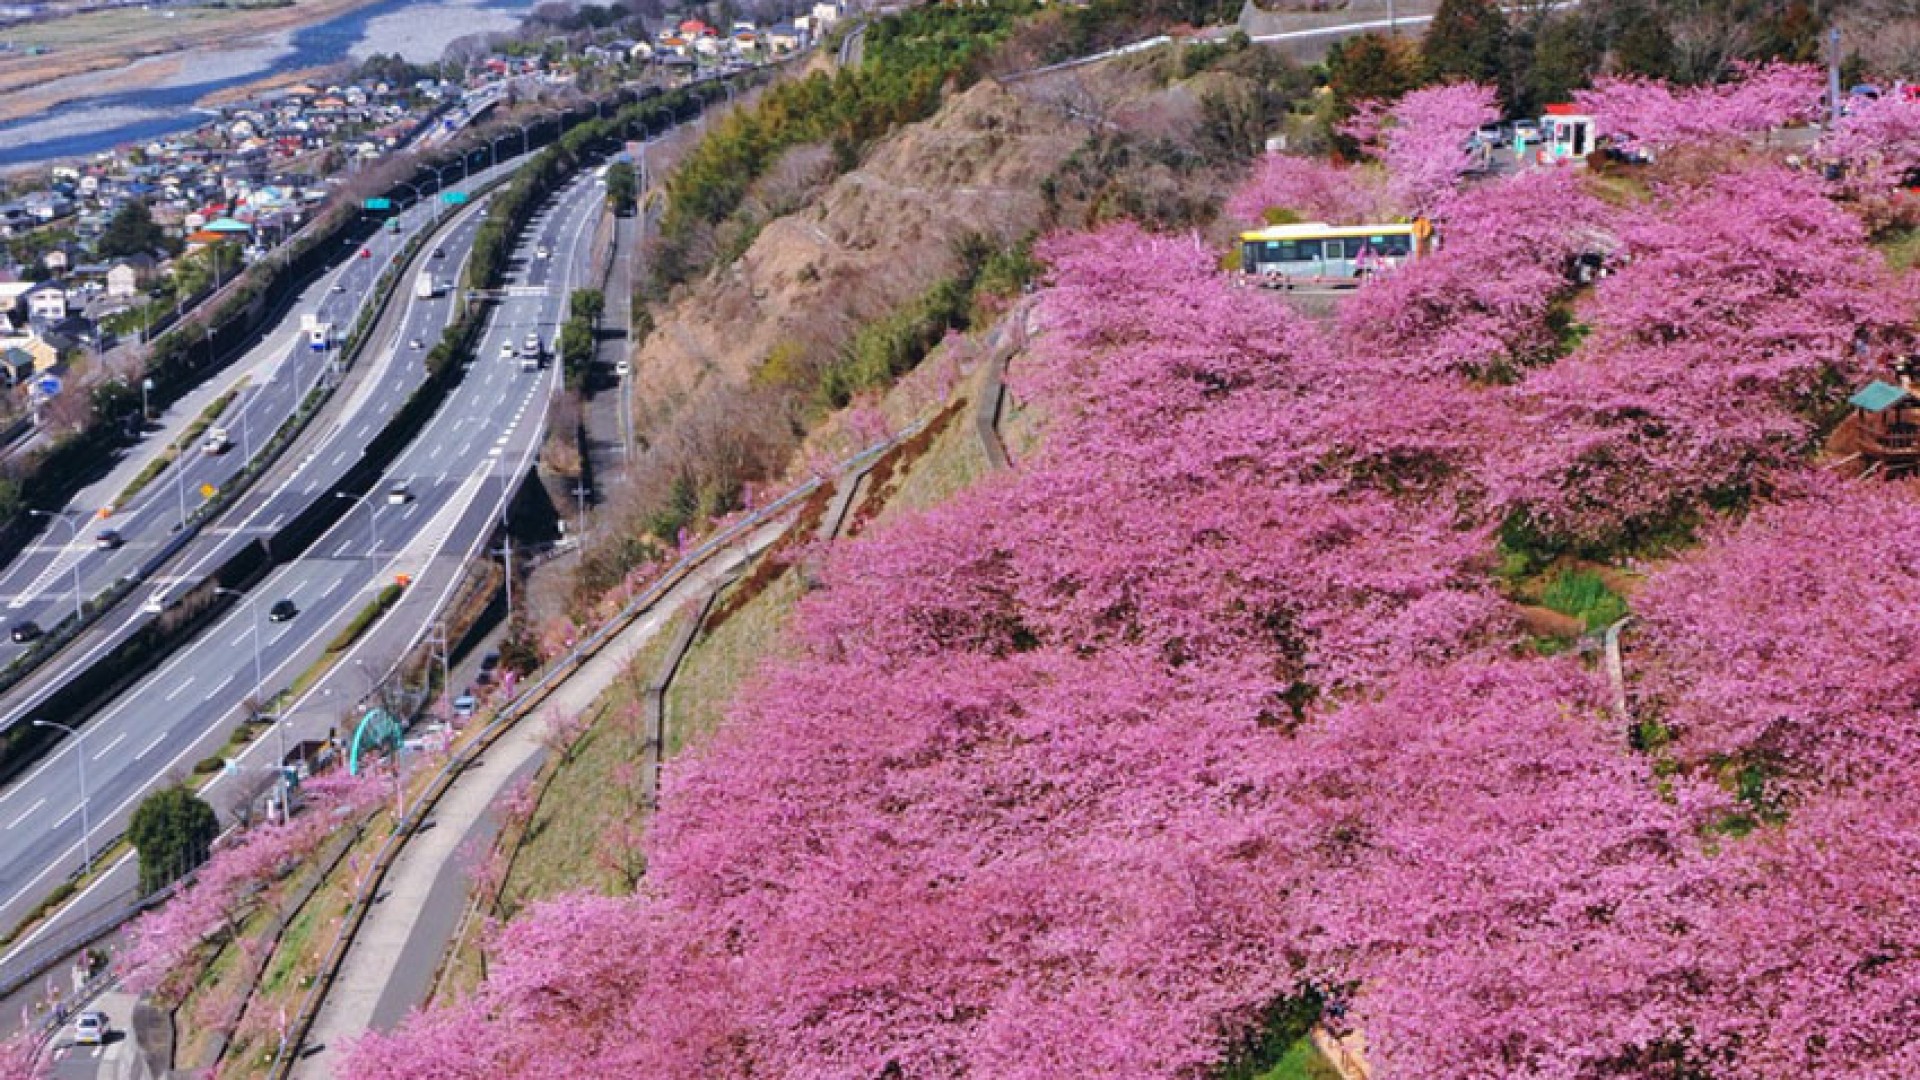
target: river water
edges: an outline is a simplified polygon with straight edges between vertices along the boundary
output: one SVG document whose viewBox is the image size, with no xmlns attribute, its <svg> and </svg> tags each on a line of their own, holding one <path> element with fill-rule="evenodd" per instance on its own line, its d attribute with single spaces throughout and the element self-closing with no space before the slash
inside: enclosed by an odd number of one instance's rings
<svg viewBox="0 0 1920 1080">
<path fill-rule="evenodd" d="M 189 130 L 209 118 L 193 104 L 205 95 L 272 75 L 382 53 L 396 53 L 413 62 L 437 60 L 451 41 L 472 33 L 511 30 L 532 7 L 535 0 L 380 0 L 322 23 L 237 45 L 210 57 L 194 54 L 183 74 L 156 78 L 153 84 L 138 90 L 79 95 L 52 115 L 0 123 L 0 167 L 14 167 L 91 154 L 126 143 L 145 142 Z M 75 86 L 84 87 L 87 76 L 75 76 Z"/>
</svg>

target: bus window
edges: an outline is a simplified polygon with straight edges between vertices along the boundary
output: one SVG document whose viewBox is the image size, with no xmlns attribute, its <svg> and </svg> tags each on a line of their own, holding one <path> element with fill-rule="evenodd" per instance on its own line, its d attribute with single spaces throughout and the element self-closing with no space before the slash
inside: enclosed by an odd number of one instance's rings
<svg viewBox="0 0 1920 1080">
<path fill-rule="evenodd" d="M 1412 237 L 1402 234 L 1393 234 L 1389 235 L 1379 235 L 1368 238 L 1368 245 L 1376 256 L 1400 259 L 1407 257 L 1411 252 Z"/>
</svg>

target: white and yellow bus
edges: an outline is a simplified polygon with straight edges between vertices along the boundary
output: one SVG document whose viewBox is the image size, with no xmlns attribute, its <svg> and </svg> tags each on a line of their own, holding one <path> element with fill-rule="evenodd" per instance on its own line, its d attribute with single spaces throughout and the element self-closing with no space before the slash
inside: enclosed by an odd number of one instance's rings
<svg viewBox="0 0 1920 1080">
<path fill-rule="evenodd" d="M 1262 283 L 1277 286 L 1357 284 L 1372 274 L 1384 273 L 1431 252 L 1431 225 L 1422 218 L 1412 222 L 1340 226 L 1318 223 L 1280 225 L 1241 234 L 1241 271 Z"/>
</svg>

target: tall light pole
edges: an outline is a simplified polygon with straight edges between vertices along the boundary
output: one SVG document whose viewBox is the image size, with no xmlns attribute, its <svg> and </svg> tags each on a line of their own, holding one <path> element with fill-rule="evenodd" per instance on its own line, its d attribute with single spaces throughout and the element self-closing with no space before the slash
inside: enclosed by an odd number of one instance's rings
<svg viewBox="0 0 1920 1080">
<path fill-rule="evenodd" d="M 191 454 L 190 450 L 183 450 L 174 462 L 176 467 L 173 471 L 173 493 L 180 501 L 180 528 L 186 528 L 186 455 Z"/>
<path fill-rule="evenodd" d="M 261 637 L 257 605 L 258 595 L 251 596 L 241 591 L 217 586 L 214 591 L 216 595 L 225 595 L 247 599 L 253 645 L 256 682 L 253 698 L 256 705 L 256 715 L 263 715 L 266 702 L 264 698 L 264 679 Z M 284 735 L 276 718 L 275 727 L 282 764 L 285 758 Z"/>
<path fill-rule="evenodd" d="M 80 791 L 80 808 L 83 828 L 82 845 L 83 864 L 82 871 L 83 876 L 90 868 L 90 826 L 86 778 L 84 762 L 85 755 L 83 738 L 77 729 L 58 722 L 35 719 L 30 722 L 36 727 L 59 729 L 76 738 L 75 752 L 78 760 Z"/>
<path fill-rule="evenodd" d="M 29 510 L 32 516 L 58 520 L 67 525 L 70 531 L 70 540 L 73 545 L 78 546 L 78 526 L 71 516 L 72 511 L 59 511 Z M 82 615 L 82 599 L 79 564 L 80 560 L 77 556 L 73 562 L 73 586 L 74 616 L 77 627 Z"/>
<path fill-rule="evenodd" d="M 335 497 L 347 499 L 366 505 L 369 523 L 370 539 L 371 544 L 369 554 L 370 559 L 376 555 L 378 546 L 375 507 L 371 494 L 357 496 L 347 492 L 337 492 Z"/>
<path fill-rule="evenodd" d="M 1841 54 L 1841 31 L 1837 26 L 1828 31 L 1829 58 L 1828 71 L 1829 121 L 1830 129 L 1838 124 L 1841 114 L 1841 95 L 1840 76 Z"/>
</svg>

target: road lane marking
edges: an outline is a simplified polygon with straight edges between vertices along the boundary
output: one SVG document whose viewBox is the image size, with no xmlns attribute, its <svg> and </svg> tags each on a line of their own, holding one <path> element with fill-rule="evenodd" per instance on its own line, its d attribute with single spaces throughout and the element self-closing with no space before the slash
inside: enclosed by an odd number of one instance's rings
<svg viewBox="0 0 1920 1080">
<path fill-rule="evenodd" d="M 135 761 L 142 759 L 163 743 L 168 737 L 166 733 L 162 733 L 154 738 L 136 757 Z"/>
<path fill-rule="evenodd" d="M 164 696 L 164 700 L 169 701 L 175 700 L 191 686 L 195 680 L 196 676 L 189 676 L 172 690 Z"/>
<path fill-rule="evenodd" d="M 55 821 L 48 831 L 57 830 L 78 813 L 80 806 L 77 802 L 74 807 L 56 821 Z"/>
<path fill-rule="evenodd" d="M 109 754 L 126 738 L 127 732 L 123 731 L 118 734 L 102 749 L 93 755 L 98 761 L 104 758 Z"/>
<path fill-rule="evenodd" d="M 39 810 L 45 804 L 45 799 L 41 798 L 35 802 L 32 806 L 9 824 L 8 830 L 17 827 Z"/>
</svg>

